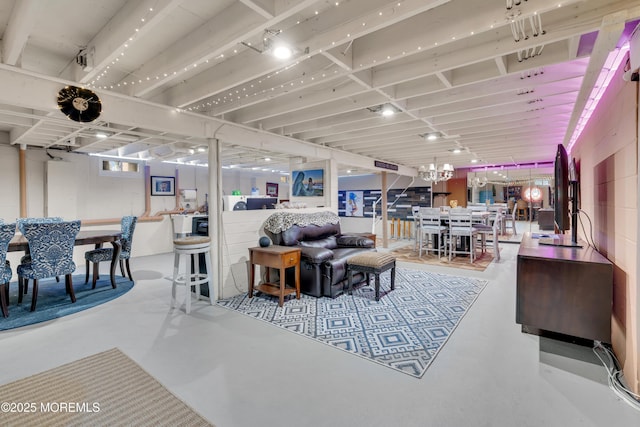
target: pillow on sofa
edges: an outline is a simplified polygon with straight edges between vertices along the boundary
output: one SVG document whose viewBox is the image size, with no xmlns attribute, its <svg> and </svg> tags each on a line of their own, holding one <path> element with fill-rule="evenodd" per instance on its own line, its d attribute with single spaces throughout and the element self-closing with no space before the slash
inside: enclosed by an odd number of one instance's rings
<svg viewBox="0 0 640 427">
<path fill-rule="evenodd" d="M 337 242 L 338 246 L 345 247 L 355 247 L 374 248 L 374 241 L 368 238 L 360 236 L 353 236 L 345 235 L 337 238 Z"/>
<path fill-rule="evenodd" d="M 313 247 L 320 247 L 328 249 L 334 249 L 338 247 L 335 236 L 329 236 L 324 238 L 315 240 L 303 240 L 298 242 L 298 246 Z"/>
</svg>

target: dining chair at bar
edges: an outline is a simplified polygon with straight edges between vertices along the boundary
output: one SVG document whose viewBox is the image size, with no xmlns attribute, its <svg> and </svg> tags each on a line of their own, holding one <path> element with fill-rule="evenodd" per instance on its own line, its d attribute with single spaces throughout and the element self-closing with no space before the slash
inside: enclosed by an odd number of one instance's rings
<svg viewBox="0 0 640 427">
<path fill-rule="evenodd" d="M 450 263 L 454 254 L 468 254 L 472 264 L 474 262 L 476 246 L 475 245 L 478 235 L 478 230 L 474 227 L 472 211 L 464 208 L 450 209 L 449 216 L 449 261 Z"/>
<path fill-rule="evenodd" d="M 503 217 L 503 226 L 505 234 L 506 234 L 507 230 L 511 229 L 513 233 L 512 232 L 513 236 L 517 236 L 516 221 L 516 210 L 514 209 L 508 214 Z"/>
<path fill-rule="evenodd" d="M 502 221 L 502 218 L 504 214 L 504 208 L 500 206 L 490 205 L 488 208 L 489 215 L 488 220 L 488 225 L 493 225 L 499 216 L 501 221 L 501 226 L 498 230 L 500 234 L 505 234 L 504 221 Z"/>
<path fill-rule="evenodd" d="M 413 220 L 414 226 L 413 236 L 414 242 L 414 250 L 418 250 L 419 240 L 419 216 L 420 206 L 412 206 L 411 209 L 411 215 Z"/>
<path fill-rule="evenodd" d="M 421 256 L 423 250 L 428 253 L 429 251 L 433 252 L 437 252 L 439 259 L 444 248 L 446 256 L 445 240 L 444 237 L 449 228 L 441 224 L 441 214 L 439 208 L 420 208 L 419 213 L 419 233 L 418 237 L 419 241 L 419 259 Z"/>
<path fill-rule="evenodd" d="M 516 213 L 517 211 L 516 217 L 519 221 L 521 219 L 524 220 L 530 220 L 530 217 L 529 206 L 528 202 L 522 199 L 518 199 L 516 202 Z"/>
<path fill-rule="evenodd" d="M 20 264 L 17 269 L 19 290 L 19 303 L 22 299 L 23 282 L 28 279 L 33 280 L 31 311 L 35 311 L 37 303 L 39 280 L 57 276 L 65 276 L 65 286 L 72 302 L 76 302 L 72 281 L 72 274 L 76 268 L 73 258 L 73 251 L 76 237 L 80 229 L 81 222 L 79 220 L 53 223 L 23 223 L 23 233 L 28 243 L 31 257 L 29 262 Z"/>
<path fill-rule="evenodd" d="M 129 279 L 133 281 L 129 260 L 131 256 L 132 240 L 138 217 L 134 216 L 124 216 L 121 220 L 121 228 L 122 234 L 121 241 L 121 250 L 119 258 L 119 263 L 122 276 L 126 278 L 124 269 L 125 263 Z M 90 263 L 93 263 L 93 273 L 92 288 L 95 288 L 97 280 L 99 276 L 99 263 L 104 262 L 111 261 L 113 257 L 113 248 L 97 248 L 92 250 L 85 252 L 85 262 L 86 266 L 85 277 L 85 284 L 89 279 Z"/>
<path fill-rule="evenodd" d="M 487 248 L 488 237 L 492 237 L 491 244 L 495 259 L 500 261 L 499 236 L 502 225 L 503 217 L 501 211 L 497 211 L 492 224 L 475 224 L 474 227 L 478 232 L 480 238 L 481 250 L 484 254 Z"/>
<path fill-rule="evenodd" d="M 15 234 L 16 228 L 16 224 L 2 224 L 0 226 L 0 304 L 3 317 L 8 317 L 9 285 L 12 275 L 12 270 L 10 264 L 6 258 L 9 243 Z"/>
</svg>

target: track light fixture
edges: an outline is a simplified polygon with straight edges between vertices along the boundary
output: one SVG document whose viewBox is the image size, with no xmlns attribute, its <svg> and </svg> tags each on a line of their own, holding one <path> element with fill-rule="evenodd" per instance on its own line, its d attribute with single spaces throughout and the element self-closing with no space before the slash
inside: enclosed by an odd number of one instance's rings
<svg viewBox="0 0 640 427">
<path fill-rule="evenodd" d="M 282 30 L 265 29 L 263 36 L 263 48 L 260 49 L 247 42 L 241 42 L 241 44 L 259 53 L 269 53 L 278 59 L 288 59 L 292 57 L 294 53 L 294 49 L 282 40 L 278 39 L 277 36 L 282 33 Z"/>
<path fill-rule="evenodd" d="M 366 107 L 369 111 L 374 113 L 378 113 L 385 117 L 389 117 L 394 115 L 396 113 L 400 112 L 401 110 L 389 103 L 385 103 L 387 104 L 382 104 L 377 106 L 371 107 Z"/>
<path fill-rule="evenodd" d="M 438 132 L 430 132 L 428 133 L 420 134 L 419 136 L 424 139 L 428 141 L 435 141 L 442 137 L 442 133 Z"/>
</svg>

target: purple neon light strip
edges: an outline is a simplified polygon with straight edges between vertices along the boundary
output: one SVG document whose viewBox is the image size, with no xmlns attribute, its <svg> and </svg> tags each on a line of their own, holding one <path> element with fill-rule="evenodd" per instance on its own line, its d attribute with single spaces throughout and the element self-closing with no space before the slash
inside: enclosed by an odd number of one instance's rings
<svg viewBox="0 0 640 427">
<path fill-rule="evenodd" d="M 612 79 L 621 65 L 629 49 L 629 44 L 625 43 L 620 48 L 610 52 L 601 71 L 597 81 L 586 103 L 581 116 L 574 131 L 567 148 L 569 155 L 572 149 L 598 105 L 599 102 Z"/>
</svg>

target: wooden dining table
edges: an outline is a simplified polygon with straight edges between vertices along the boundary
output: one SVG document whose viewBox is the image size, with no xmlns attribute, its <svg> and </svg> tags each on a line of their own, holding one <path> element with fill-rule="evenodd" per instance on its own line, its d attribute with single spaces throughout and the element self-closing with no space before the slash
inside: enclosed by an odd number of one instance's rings
<svg viewBox="0 0 640 427">
<path fill-rule="evenodd" d="M 75 241 L 75 246 L 90 245 L 95 245 L 95 248 L 99 248 L 105 243 L 111 243 L 114 249 L 110 267 L 110 277 L 112 288 L 116 288 L 115 274 L 116 266 L 118 263 L 121 250 L 121 245 L 120 241 L 123 233 L 119 230 L 80 230 L 77 235 Z M 16 234 L 9 244 L 8 248 L 8 252 L 23 251 L 28 254 L 29 248 L 27 239 L 21 234 Z"/>
<path fill-rule="evenodd" d="M 490 215 L 490 211 L 472 211 L 472 222 L 477 223 L 481 223 L 486 224 L 487 221 Z M 448 223 L 449 215 L 449 211 L 442 211 L 440 214 L 440 218 L 443 223 Z"/>
</svg>

